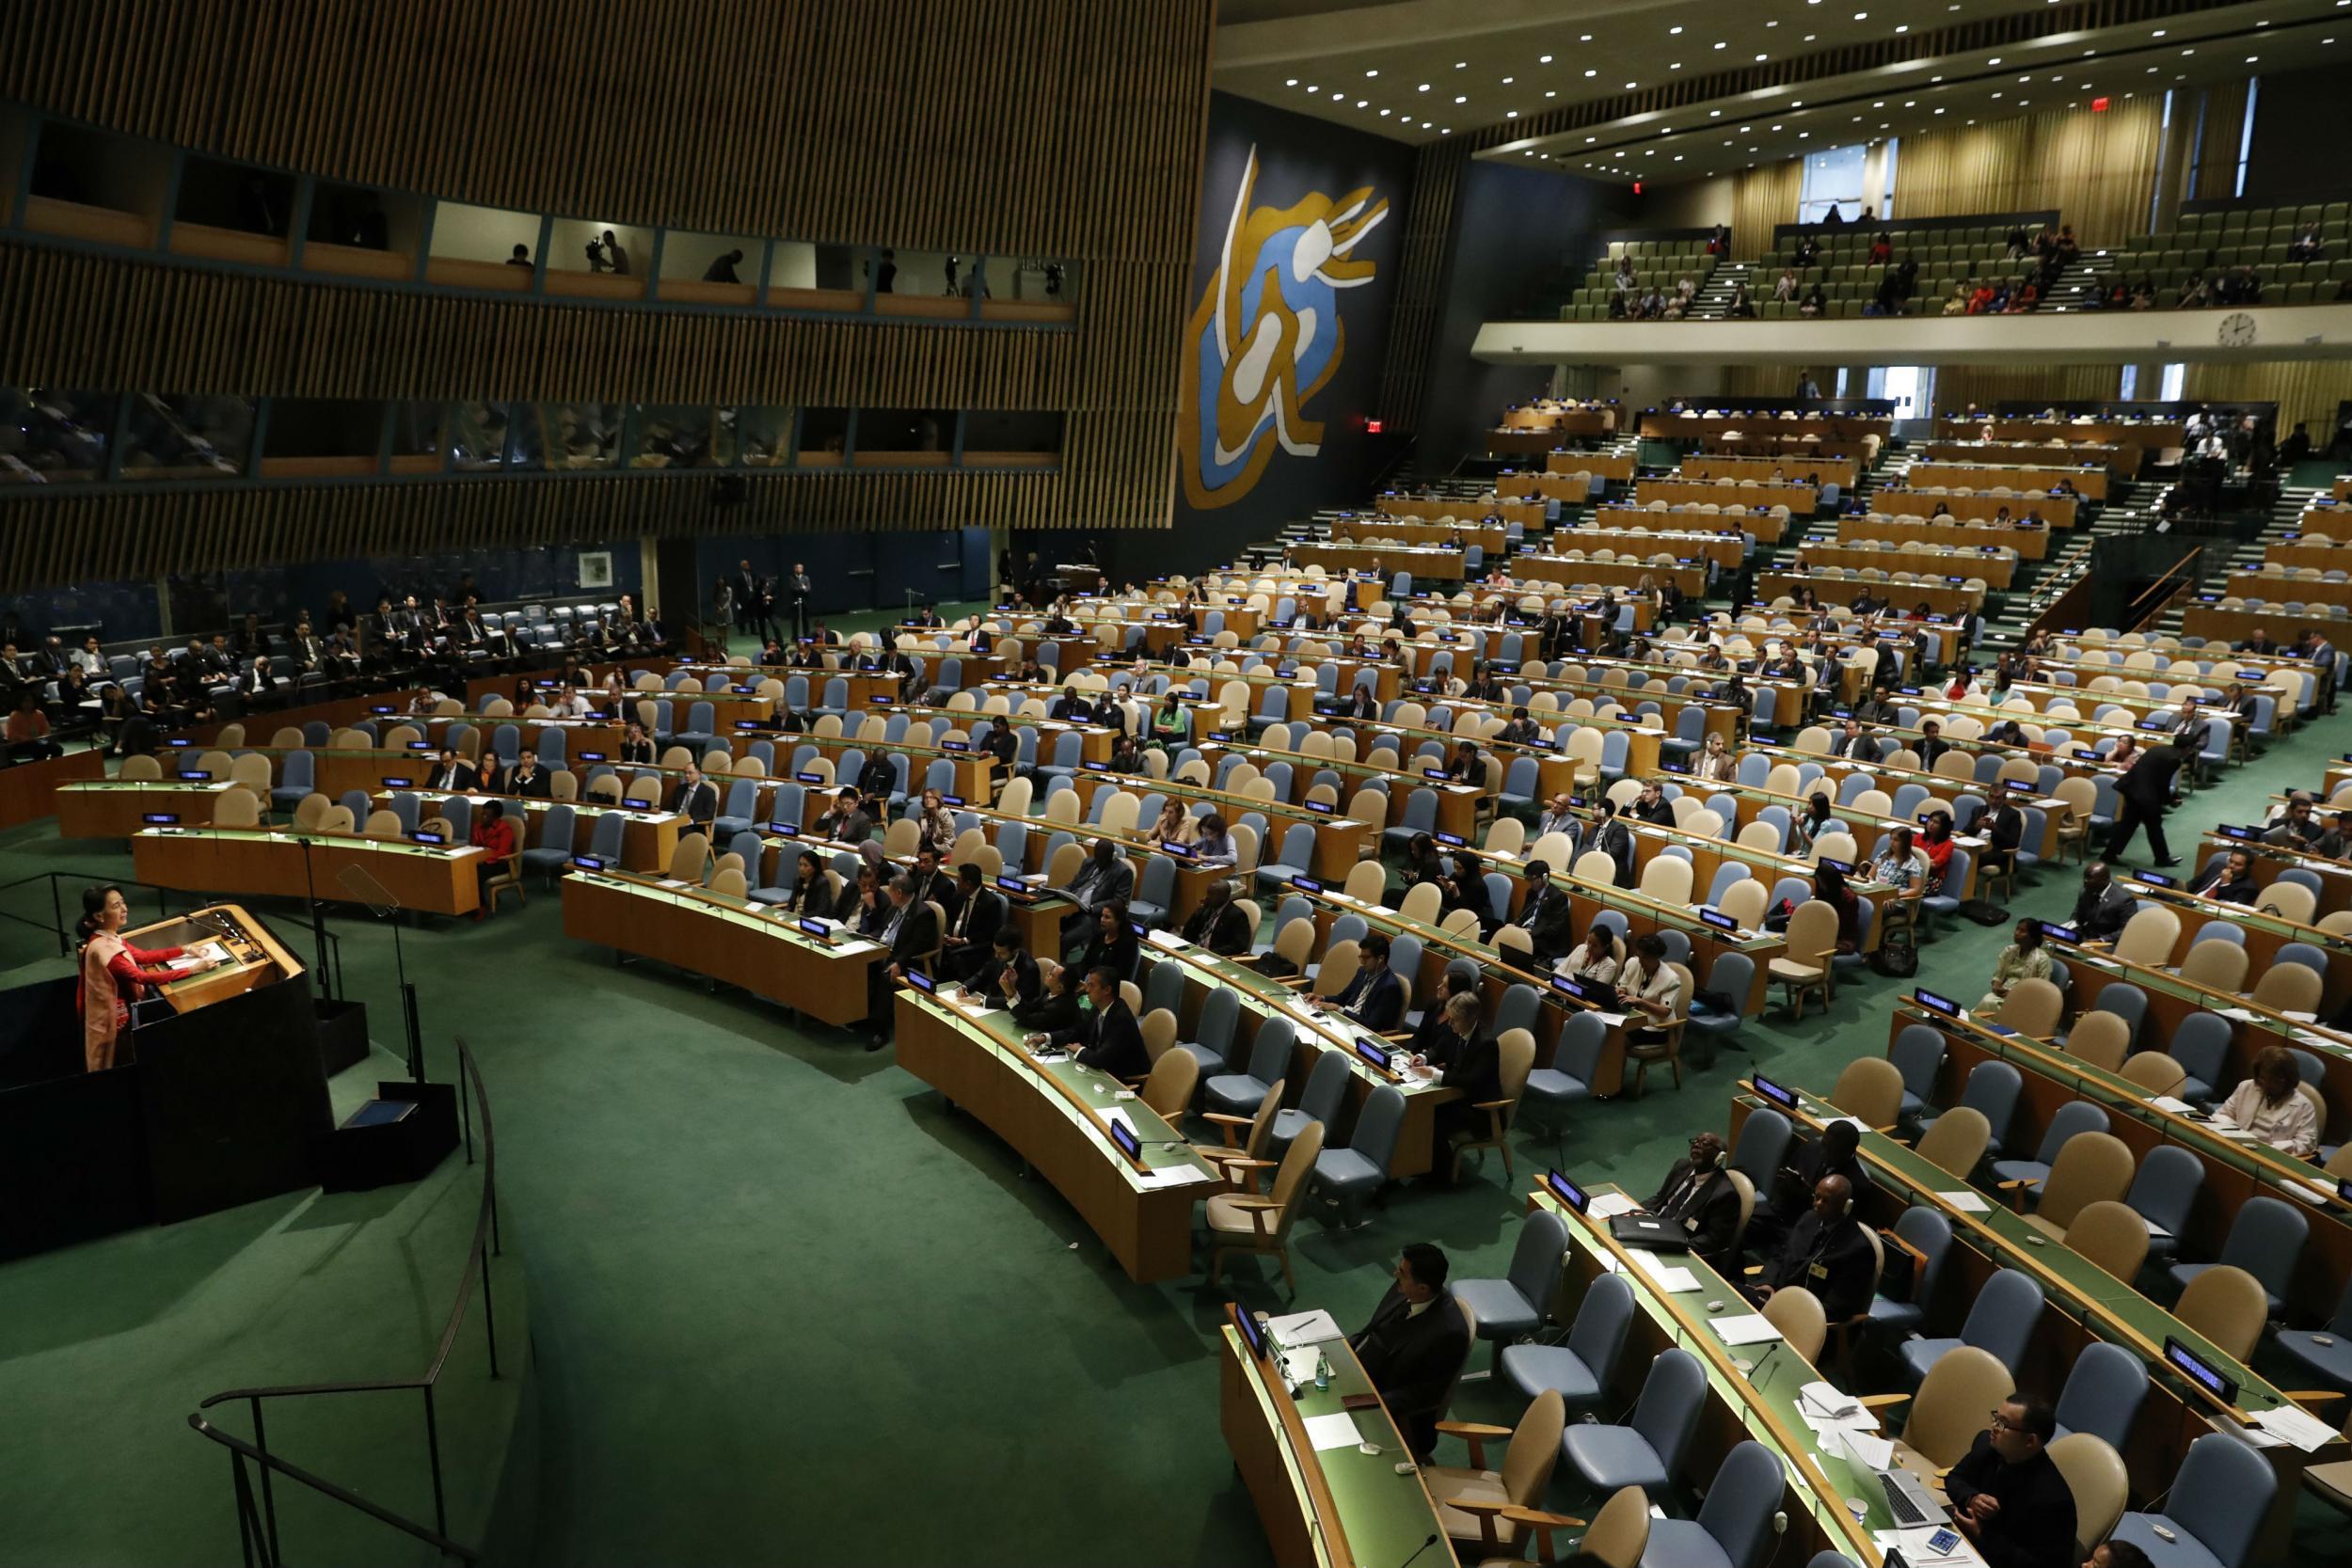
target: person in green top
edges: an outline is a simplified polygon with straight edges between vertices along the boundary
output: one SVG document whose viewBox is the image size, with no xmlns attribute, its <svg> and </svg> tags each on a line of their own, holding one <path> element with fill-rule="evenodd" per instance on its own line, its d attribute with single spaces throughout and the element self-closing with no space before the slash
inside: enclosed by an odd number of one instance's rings
<svg viewBox="0 0 2352 1568">
<path fill-rule="evenodd" d="M 2012 942 L 2004 948 L 1996 960 L 1990 990 L 1978 1003 L 1974 1011 L 1988 1018 L 1994 1016 L 2012 988 L 2020 981 L 2028 978 L 2049 980 L 2053 974 L 2053 962 L 2043 945 L 2043 938 L 2038 922 L 2029 918 L 2017 922 Z"/>
<path fill-rule="evenodd" d="M 1164 749 L 1180 745 L 1186 740 L 1190 717 L 1174 690 L 1166 693 L 1152 721 L 1152 740 Z"/>
</svg>

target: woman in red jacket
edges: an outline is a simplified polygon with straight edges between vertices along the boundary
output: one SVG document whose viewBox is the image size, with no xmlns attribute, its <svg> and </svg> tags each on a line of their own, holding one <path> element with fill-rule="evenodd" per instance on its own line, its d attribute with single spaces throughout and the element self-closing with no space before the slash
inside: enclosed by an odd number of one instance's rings
<svg viewBox="0 0 2352 1568">
<path fill-rule="evenodd" d="M 215 967 L 209 959 L 183 973 L 160 966 L 184 954 L 179 946 L 142 951 L 123 942 L 119 934 L 130 918 L 127 903 L 118 886 L 86 888 L 83 897 L 85 911 L 78 927 L 84 942 L 81 962 L 82 985 L 76 1000 L 85 1025 L 86 1069 L 95 1072 L 116 1066 L 119 1040 L 130 1021 L 130 1005 L 143 990 Z"/>
<path fill-rule="evenodd" d="M 485 802 L 470 835 L 471 844 L 487 851 L 477 868 L 481 897 L 474 916 L 478 922 L 487 917 L 492 902 L 488 885 L 493 879 L 504 875 L 517 850 L 515 826 L 505 818 L 503 803 L 492 799 Z"/>
</svg>

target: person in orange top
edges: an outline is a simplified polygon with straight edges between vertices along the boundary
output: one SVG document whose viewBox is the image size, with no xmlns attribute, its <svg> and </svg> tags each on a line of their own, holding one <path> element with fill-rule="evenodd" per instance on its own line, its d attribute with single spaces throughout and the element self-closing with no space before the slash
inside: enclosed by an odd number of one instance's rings
<svg viewBox="0 0 2352 1568">
<path fill-rule="evenodd" d="M 215 967 L 212 960 L 201 961 L 189 971 L 176 972 L 159 966 L 184 954 L 179 946 L 144 950 L 130 946 L 119 935 L 130 918 L 127 903 L 118 886 L 87 887 L 83 895 L 84 913 L 78 927 L 82 939 L 82 983 L 76 1005 L 83 1017 L 87 1071 L 102 1071 L 116 1065 L 119 1037 L 130 1022 L 130 1004 L 145 989 Z"/>
<path fill-rule="evenodd" d="M 496 877 L 502 875 L 518 849 L 516 829 L 506 818 L 503 803 L 496 799 L 485 801 L 470 836 L 471 844 L 487 851 L 477 869 L 481 889 L 481 901 L 475 913 L 477 922 L 485 918 L 492 905 L 487 884 Z"/>
</svg>

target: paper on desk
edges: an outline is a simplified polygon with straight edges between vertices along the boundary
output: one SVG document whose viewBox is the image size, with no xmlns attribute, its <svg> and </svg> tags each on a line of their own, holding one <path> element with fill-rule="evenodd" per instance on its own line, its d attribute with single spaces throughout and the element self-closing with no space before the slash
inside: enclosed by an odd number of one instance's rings
<svg viewBox="0 0 2352 1568">
<path fill-rule="evenodd" d="M 1893 1445 L 1891 1441 L 1862 1431 L 1848 1429 L 1840 1432 L 1839 1443 L 1858 1465 L 1867 1470 L 1877 1471 L 1888 1468 L 1893 1459 Z"/>
<path fill-rule="evenodd" d="M 2253 1418 L 2254 1425 L 2307 1452 L 2313 1451 L 2333 1440 L 2338 1434 L 2337 1429 L 2315 1418 L 2298 1406 L 2289 1403 L 2273 1409 L 2255 1413 Z"/>
<path fill-rule="evenodd" d="M 1214 1180 L 1213 1172 L 1188 1163 L 1157 1167 L 1140 1173 L 1143 1179 L 1162 1186 L 1178 1186 Z"/>
<path fill-rule="evenodd" d="M 2283 1184 L 2289 1193 L 2299 1199 L 2314 1206 L 2333 1200 L 2338 1196 L 2334 1189 L 2307 1181 L 2290 1180 Z"/>
<path fill-rule="evenodd" d="M 1807 1421 L 1818 1428 L 1851 1426 L 1864 1430 L 1875 1430 L 1879 1424 L 1875 1416 L 1856 1399 L 1824 1381 L 1816 1381 L 1803 1386 L 1799 1394 L 1800 1412 Z"/>
<path fill-rule="evenodd" d="M 1597 1012 L 1595 1015 L 1606 1028 L 1615 1028 L 1623 1026 L 1629 1015 L 1621 1012 Z"/>
<path fill-rule="evenodd" d="M 1773 1341 L 1783 1338 L 1781 1332 L 1759 1314 L 1744 1314 L 1739 1316 L 1715 1319 L 1712 1326 L 1726 1345 L 1735 1346 Z"/>
<path fill-rule="evenodd" d="M 2315 1022 L 2317 1016 L 2315 1012 L 2287 1009 L 2281 1011 L 2281 1016 L 2289 1020 L 2302 1023 Z"/>
<path fill-rule="evenodd" d="M 1874 1544 L 1881 1547 L 1899 1549 L 1905 1562 L 1916 1568 L 1946 1568 L 1949 1565 L 1979 1565 L 1984 1561 L 1964 1538 L 1960 1536 L 1951 1552 L 1940 1554 L 1930 1550 L 1928 1544 L 1945 1526 L 1934 1525 L 1906 1529 L 1890 1529 L 1873 1532 Z"/>
<path fill-rule="evenodd" d="M 1635 1265 L 1662 1290 L 1669 1293 L 1680 1293 L 1698 1290 L 1700 1286 L 1695 1275 L 1688 1268 L 1668 1263 L 1658 1255 L 1645 1250 L 1634 1249 L 1629 1253 Z"/>
<path fill-rule="evenodd" d="M 2153 1098 L 2151 1102 L 2153 1107 L 2159 1110 L 2177 1115 L 2186 1113 L 2194 1109 L 2189 1103 L 2173 1096 L 2161 1095 Z"/>
<path fill-rule="evenodd" d="M 1343 1338 L 1343 1331 L 1327 1310 L 1318 1309 L 1268 1319 L 1264 1327 L 1285 1348 L 1309 1345 Z"/>
<path fill-rule="evenodd" d="M 1938 1196 L 1955 1208 L 1966 1212 L 1985 1212 L 1990 1211 L 1991 1206 L 1982 1196 L 1972 1190 L 1940 1191 Z"/>
<path fill-rule="evenodd" d="M 1149 933 L 1146 940 L 1155 946 L 1172 952 L 1186 950 L 1191 944 L 1174 932 L 1156 929 Z"/>
<path fill-rule="evenodd" d="M 1343 1411 L 1306 1418 L 1304 1426 L 1313 1450 L 1321 1451 L 1358 1445 L 1361 1440 L 1351 1413 Z"/>
<path fill-rule="evenodd" d="M 1606 1221 L 1626 1213 L 1636 1212 L 1641 1206 L 1633 1197 L 1621 1192 L 1596 1196 L 1591 1200 L 1586 1211 L 1587 1217 L 1596 1221 Z"/>
<path fill-rule="evenodd" d="M 675 889 L 683 888 L 689 885 L 685 879 L 662 879 L 657 884 L 664 888 Z"/>
</svg>

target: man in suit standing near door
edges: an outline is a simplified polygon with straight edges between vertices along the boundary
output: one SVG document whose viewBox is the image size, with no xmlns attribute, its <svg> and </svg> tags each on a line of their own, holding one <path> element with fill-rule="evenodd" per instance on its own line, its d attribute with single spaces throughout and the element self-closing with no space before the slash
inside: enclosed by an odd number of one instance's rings
<svg viewBox="0 0 2352 1568">
<path fill-rule="evenodd" d="M 808 606 L 813 594 L 813 585 L 803 562 L 794 562 L 786 584 L 786 595 L 791 617 L 793 635 L 797 638 L 808 636 Z"/>
<path fill-rule="evenodd" d="M 774 633 L 768 611 L 768 592 L 765 581 L 754 569 L 748 558 L 739 561 L 732 584 L 736 611 L 739 621 L 764 641 Z"/>
</svg>

